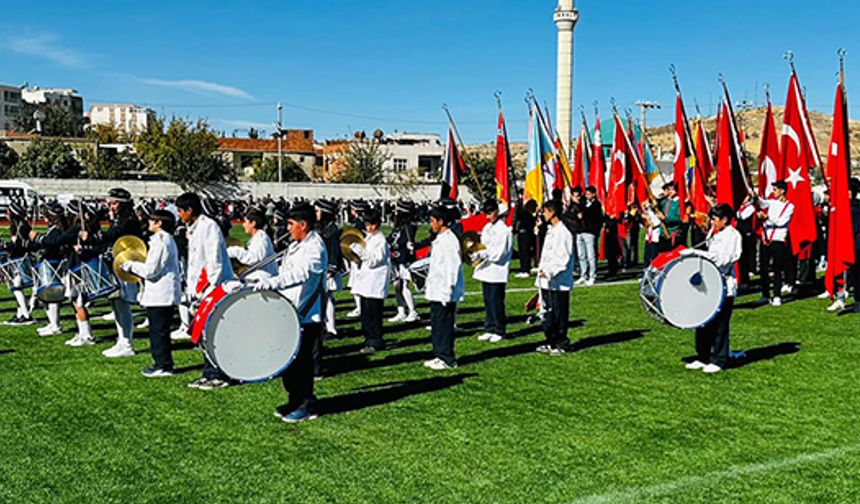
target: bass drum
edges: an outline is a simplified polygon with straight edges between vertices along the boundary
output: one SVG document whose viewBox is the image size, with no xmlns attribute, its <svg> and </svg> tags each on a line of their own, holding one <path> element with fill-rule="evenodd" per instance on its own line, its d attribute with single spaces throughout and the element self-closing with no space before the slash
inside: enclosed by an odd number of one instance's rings
<svg viewBox="0 0 860 504">
<path fill-rule="evenodd" d="M 725 281 L 718 267 L 711 260 L 695 255 L 682 256 L 679 249 L 659 255 L 646 270 L 640 284 L 640 299 L 646 312 L 660 322 L 682 329 L 691 329 L 703 326 L 714 318 L 721 307 L 726 295 Z"/>
<path fill-rule="evenodd" d="M 409 270 L 412 280 L 420 292 L 424 292 L 426 288 L 426 281 L 429 270 L 430 259 L 428 256 L 415 261 L 409 266 Z"/>
<path fill-rule="evenodd" d="M 228 294 L 220 285 L 202 300 L 195 315 L 191 329 L 192 341 L 201 343 L 202 349 L 211 362 L 232 379 L 247 382 L 261 382 L 277 377 L 292 363 L 298 351 L 301 341 L 299 320 L 296 311 L 288 300 L 277 291 L 257 291 L 247 288 Z"/>
</svg>

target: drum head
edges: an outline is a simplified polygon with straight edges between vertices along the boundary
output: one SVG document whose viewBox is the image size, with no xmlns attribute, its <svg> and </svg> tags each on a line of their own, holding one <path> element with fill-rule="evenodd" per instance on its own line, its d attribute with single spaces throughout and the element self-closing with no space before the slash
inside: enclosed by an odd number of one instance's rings
<svg viewBox="0 0 860 504">
<path fill-rule="evenodd" d="M 291 303 L 277 291 L 263 291 L 243 290 L 224 297 L 209 315 L 203 337 L 203 347 L 210 359 L 230 378 L 247 382 L 264 381 L 275 377 L 288 367 L 297 353 L 300 342 L 300 327 L 297 314 Z"/>
<path fill-rule="evenodd" d="M 660 306 L 662 314 L 670 325 L 683 329 L 689 329 L 702 326 L 714 317 L 722 304 L 725 296 L 725 283 L 719 270 L 713 262 L 700 256 L 682 256 L 666 266 L 659 288 Z"/>
</svg>

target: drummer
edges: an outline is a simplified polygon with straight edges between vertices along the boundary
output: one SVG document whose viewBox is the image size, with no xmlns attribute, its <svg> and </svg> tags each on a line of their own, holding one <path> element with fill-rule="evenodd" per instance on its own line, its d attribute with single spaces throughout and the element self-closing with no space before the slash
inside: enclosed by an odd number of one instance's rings
<svg viewBox="0 0 860 504">
<path fill-rule="evenodd" d="M 511 229 L 500 216 L 498 201 L 491 199 L 484 202 L 483 209 L 490 221 L 483 227 L 481 234 L 481 243 L 486 247 L 472 255 L 473 259 L 481 262 L 475 267 L 473 277 L 481 282 L 485 311 L 484 334 L 478 336 L 477 340 L 496 343 L 502 340 L 506 334 L 505 293 L 508 279 L 509 265 L 512 258 L 512 233 Z"/>
<path fill-rule="evenodd" d="M 44 214 L 48 221 L 49 226 L 43 235 L 39 236 L 35 230 L 30 230 L 30 241 L 29 250 L 34 251 L 41 250 L 41 261 L 55 268 L 65 259 L 66 255 L 63 238 L 63 232 L 68 226 L 65 212 L 62 206 L 55 201 L 44 206 Z M 59 312 L 61 303 L 47 303 L 45 308 L 48 324 L 36 330 L 40 336 L 60 335 L 62 331 L 59 323 L 60 319 Z"/>
<path fill-rule="evenodd" d="M 251 208 L 245 213 L 242 225 L 244 230 L 250 237 L 245 247 L 237 246 L 231 246 L 227 248 L 227 253 L 230 258 L 236 260 L 244 266 L 250 266 L 274 255 L 275 251 L 271 240 L 266 232 L 266 221 L 265 214 L 259 209 Z M 276 263 L 271 263 L 247 275 L 249 279 L 267 278 L 277 273 L 277 267 Z"/>
<path fill-rule="evenodd" d="M 69 265 L 71 270 L 86 263 L 91 260 L 100 257 L 95 245 L 100 240 L 101 228 L 98 217 L 91 207 L 80 201 L 72 200 L 66 207 L 72 223 L 63 235 L 64 241 L 73 250 L 69 255 Z M 69 346 L 74 347 L 90 346 L 94 344 L 86 295 L 75 282 L 69 280 L 68 294 L 75 312 L 78 331 L 76 335 L 64 343 Z M 88 231 L 88 239 L 85 241 L 80 238 L 79 234 L 82 229 Z"/>
<path fill-rule="evenodd" d="M 414 204 L 409 201 L 399 201 L 395 206 L 394 229 L 389 238 L 392 260 L 392 275 L 395 297 L 397 305 L 397 314 L 388 320 L 391 322 L 413 322 L 418 320 L 419 316 L 416 310 L 414 298 L 409 286 L 413 279 L 409 267 L 415 260 L 415 242 L 417 227 L 413 221 L 415 210 Z"/>
<path fill-rule="evenodd" d="M 707 237 L 708 250 L 704 251 L 690 248 L 681 251 L 681 255 L 697 255 L 708 258 L 715 263 L 722 273 L 725 280 L 726 296 L 719 310 L 712 320 L 700 328 L 696 329 L 696 359 L 685 366 L 690 370 L 700 370 L 711 375 L 725 369 L 729 352 L 729 339 L 730 321 L 737 289 L 736 265 L 742 254 L 742 236 L 731 224 L 735 212 L 729 204 L 718 204 L 710 210 L 711 229 Z"/>
<path fill-rule="evenodd" d="M 314 208 L 303 202 L 292 207 L 288 215 L 288 225 L 292 241 L 275 277 L 258 281 L 254 286 L 255 290 L 279 290 L 295 306 L 301 327 L 301 342 L 295 359 L 282 375 L 283 385 L 288 395 L 288 403 L 275 409 L 275 415 L 285 422 L 293 423 L 316 418 L 317 414 L 316 398 L 314 394 L 314 368 L 313 349 L 322 332 L 323 315 L 322 310 L 327 268 L 327 254 L 324 242 L 314 228 L 316 217 Z"/>
<path fill-rule="evenodd" d="M 145 262 L 127 261 L 119 266 L 122 270 L 143 278 L 143 289 L 140 302 L 146 308 L 149 327 L 150 348 L 154 365 L 142 370 L 143 377 L 164 377 L 173 375 L 173 363 L 171 348 L 170 327 L 182 294 L 181 287 L 178 250 L 172 235 L 175 224 L 175 216 L 167 210 L 155 210 L 148 215 L 148 231 L 150 235 L 148 242 L 148 249 Z"/>
<path fill-rule="evenodd" d="M 361 330 L 365 337 L 365 345 L 360 352 L 364 354 L 372 354 L 384 348 L 383 331 L 383 315 L 384 303 L 390 281 L 390 250 L 385 237 L 380 230 L 381 222 L 381 216 L 379 211 L 374 208 L 364 212 L 363 218 L 366 234 L 364 247 L 358 243 L 351 244 L 351 249 L 361 260 L 355 273 L 353 293 L 359 295 L 361 310 Z"/>
<path fill-rule="evenodd" d="M 203 213 L 203 203 L 198 193 L 188 192 L 179 196 L 175 202 L 180 219 L 188 226 L 188 261 L 186 273 L 186 295 L 189 299 L 200 300 L 225 281 L 232 280 L 234 276 L 227 252 L 224 237 L 218 223 Z M 202 376 L 187 386 L 204 390 L 211 390 L 229 386 L 231 381 L 204 354 L 204 364 Z"/>
<path fill-rule="evenodd" d="M 2 250 L 7 253 L 10 260 L 21 260 L 28 256 L 29 238 L 31 227 L 27 219 L 27 203 L 23 200 L 13 199 L 7 208 L 7 217 L 9 224 L 10 241 L 2 243 Z M 4 324 L 8 325 L 29 325 L 34 323 L 28 303 L 24 293 L 25 279 L 20 269 L 16 268 L 9 287 L 16 301 L 17 307 L 16 315 Z M 27 263 L 23 267 L 30 269 L 31 265 Z M 29 271 L 25 272 L 33 275 Z"/>
</svg>

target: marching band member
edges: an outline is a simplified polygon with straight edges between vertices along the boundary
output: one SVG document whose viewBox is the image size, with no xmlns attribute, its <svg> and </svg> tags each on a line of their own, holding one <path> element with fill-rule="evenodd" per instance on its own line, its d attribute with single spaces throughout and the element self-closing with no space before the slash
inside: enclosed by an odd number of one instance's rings
<svg viewBox="0 0 860 504">
<path fill-rule="evenodd" d="M 262 211 L 252 208 L 245 213 L 243 225 L 245 231 L 250 237 L 245 247 L 233 246 L 227 248 L 227 253 L 230 258 L 235 259 L 243 265 L 250 266 L 261 261 L 275 253 L 272 242 L 265 230 L 266 224 L 266 218 Z M 249 279 L 266 278 L 274 275 L 278 272 L 276 263 L 271 263 L 247 275 Z"/>
<path fill-rule="evenodd" d="M 143 281 L 143 289 L 140 302 L 146 309 L 149 322 L 150 351 L 155 365 L 141 370 L 144 377 L 164 377 L 173 375 L 173 361 L 171 353 L 170 327 L 182 294 L 181 287 L 178 250 L 172 235 L 175 224 L 175 216 L 167 210 L 156 210 L 148 215 L 149 227 L 148 251 L 145 262 L 128 261 L 119 266 L 122 270 L 141 277 Z"/>
<path fill-rule="evenodd" d="M 66 252 L 64 245 L 63 232 L 68 226 L 64 209 L 59 203 L 54 202 L 45 206 L 44 210 L 49 226 L 44 235 L 39 236 L 35 230 L 30 230 L 30 250 L 41 250 L 41 261 L 52 263 L 59 263 L 65 258 Z M 47 303 L 45 308 L 48 324 L 36 330 L 40 336 L 49 336 L 61 334 L 62 330 L 59 324 L 59 315 L 60 303 Z"/>
<path fill-rule="evenodd" d="M 28 256 L 31 226 L 27 220 L 27 206 L 25 201 L 12 200 L 7 208 L 7 218 L 9 222 L 9 229 L 10 241 L 2 243 L 2 250 L 8 253 L 10 259 L 20 259 Z M 4 324 L 9 325 L 29 325 L 34 323 L 24 292 L 25 284 L 32 282 L 32 272 L 19 270 L 14 275 L 10 288 L 17 305 L 17 310 L 15 316 Z M 29 265 L 24 266 L 29 269 Z"/>
<path fill-rule="evenodd" d="M 340 239 L 341 231 L 337 223 L 338 204 L 334 201 L 318 200 L 316 204 L 317 228 L 319 234 L 325 244 L 327 253 L 327 268 L 326 281 L 327 293 L 325 301 L 325 337 L 333 337 L 337 335 L 335 315 L 334 293 L 342 289 L 341 267 L 343 260 L 340 249 Z M 321 352 L 316 360 L 317 364 L 316 375 L 321 375 Z"/>
<path fill-rule="evenodd" d="M 173 202 L 166 208 L 174 214 L 176 224 L 173 234 L 174 241 L 178 249 L 180 269 L 181 273 L 180 278 L 183 293 L 181 301 L 178 307 L 180 322 L 180 326 L 169 335 L 173 341 L 182 341 L 191 339 L 189 329 L 192 323 L 192 314 L 190 308 L 190 299 L 186 295 L 187 287 L 185 282 L 187 269 L 188 247 L 188 239 L 187 226 L 178 216 L 178 210 Z"/>
<path fill-rule="evenodd" d="M 700 370 L 709 374 L 718 372 L 725 368 L 728 358 L 730 321 L 738 285 L 735 273 L 735 267 L 742 254 L 742 236 L 731 224 L 734 212 L 729 204 L 720 204 L 710 209 L 711 229 L 707 238 L 708 247 L 707 251 L 690 248 L 681 251 L 681 255 L 699 255 L 707 258 L 714 262 L 723 274 L 726 286 L 726 297 L 716 316 L 704 326 L 696 329 L 696 360 L 686 365 L 687 370 Z"/>
<path fill-rule="evenodd" d="M 478 340 L 493 343 L 501 341 L 506 334 L 505 293 L 508 279 L 509 267 L 512 256 L 512 231 L 500 216 L 498 203 L 495 199 L 484 202 L 483 211 L 487 214 L 489 221 L 483 228 L 481 232 L 481 242 L 486 248 L 473 254 L 473 259 L 481 261 L 474 269 L 473 278 L 481 282 L 485 311 L 485 333 L 479 336 Z"/>
<path fill-rule="evenodd" d="M 219 285 L 233 278 L 233 272 L 228 256 L 223 235 L 220 227 L 213 219 L 203 214 L 203 205 L 199 194 L 188 192 L 179 196 L 175 202 L 180 219 L 188 226 L 188 261 L 186 273 L 186 297 L 190 299 L 201 299 Z M 209 390 L 229 386 L 229 379 L 204 355 L 204 364 L 202 376 L 188 385 L 188 387 Z"/>
<path fill-rule="evenodd" d="M 273 210 L 272 223 L 272 239 L 275 252 L 280 252 L 286 249 L 289 243 L 289 232 L 287 226 L 287 213 L 278 207 Z"/>
<path fill-rule="evenodd" d="M 319 235 L 314 229 L 315 219 L 315 210 L 309 204 L 297 204 L 288 213 L 288 226 L 292 240 L 282 261 L 276 276 L 261 280 L 254 284 L 254 290 L 279 290 L 296 308 L 301 327 L 301 343 L 295 359 L 282 375 L 283 386 L 288 395 L 288 403 L 275 409 L 275 415 L 285 422 L 293 423 L 316 418 L 317 414 L 314 390 L 314 360 L 313 353 L 316 342 L 321 336 L 323 317 L 322 309 L 327 267 L 327 255 L 325 245 Z"/>
<path fill-rule="evenodd" d="M 389 238 L 389 245 L 391 249 L 392 275 L 395 297 L 397 305 L 397 314 L 388 321 L 393 322 L 412 322 L 418 320 L 419 316 L 415 308 L 414 297 L 409 287 L 412 277 L 409 267 L 415 260 L 415 239 L 417 227 L 412 221 L 412 216 L 414 212 L 414 205 L 406 200 L 397 203 L 395 208 L 394 229 Z"/>
<path fill-rule="evenodd" d="M 64 234 L 64 242 L 74 250 L 69 256 L 70 270 L 77 265 L 83 266 L 86 262 L 99 257 L 99 249 L 96 245 L 101 238 L 101 224 L 95 212 L 86 204 L 76 200 L 69 201 L 67 210 L 70 217 L 74 222 Z M 67 346 L 75 347 L 90 346 L 95 344 L 92 334 L 89 313 L 87 307 L 88 303 L 84 292 L 69 279 L 68 283 L 69 287 L 68 294 L 72 302 L 78 331 L 75 336 L 65 342 Z M 88 241 L 82 241 L 79 235 L 81 230 L 86 230 L 88 234 Z"/>
<path fill-rule="evenodd" d="M 134 211 L 132 196 L 130 192 L 123 188 L 115 188 L 110 190 L 108 195 L 109 213 L 111 220 L 109 229 L 102 233 L 98 240 L 90 240 L 90 233 L 86 230 L 81 230 L 79 236 L 83 242 L 95 242 L 97 247 L 102 249 L 111 247 L 122 236 L 131 235 L 140 237 L 141 233 L 140 223 Z M 111 299 L 111 303 L 117 329 L 117 340 L 114 346 L 102 352 L 105 357 L 112 358 L 129 357 L 134 355 L 132 344 L 134 329 L 131 303 L 137 303 L 138 283 L 128 283 L 118 278 L 119 288 L 119 296 Z"/>
<path fill-rule="evenodd" d="M 435 236 L 431 246 L 429 268 L 426 281 L 425 296 L 431 307 L 431 340 L 435 358 L 424 362 L 424 366 L 434 370 L 443 370 L 457 367 L 454 351 L 454 338 L 456 305 L 464 296 L 464 279 L 460 245 L 459 241 L 450 227 L 456 218 L 453 212 L 441 204 L 430 211 L 430 227 Z"/>
<path fill-rule="evenodd" d="M 794 270 L 790 266 L 790 251 L 787 244 L 788 232 L 788 227 L 794 211 L 794 205 L 786 198 L 787 184 L 783 181 L 778 181 L 773 184 L 772 199 L 757 198 L 760 209 L 756 215 L 764 222 L 763 226 L 760 273 L 763 299 L 765 302 L 770 301 L 772 306 L 781 306 L 781 293 L 790 293 L 794 280 Z M 774 288 L 771 292 L 770 270 L 771 266 L 771 261 L 774 272 Z M 783 272 L 788 278 L 787 286 L 783 286 Z"/>
<path fill-rule="evenodd" d="M 355 228 L 359 230 L 364 230 L 361 214 L 369 209 L 367 203 L 362 200 L 357 200 L 351 203 L 350 210 L 350 224 Z M 353 292 L 353 298 L 355 302 L 355 309 L 346 314 L 346 318 L 358 318 L 361 314 L 361 308 L 360 297 Z M 352 291 L 355 286 L 355 273 L 358 267 L 355 263 L 349 262 L 350 273 L 347 287 Z"/>
<path fill-rule="evenodd" d="M 387 294 L 390 277 L 390 250 L 385 237 L 380 231 L 381 217 L 378 210 L 372 209 L 364 212 L 363 218 L 366 235 L 364 247 L 357 243 L 352 244 L 351 248 L 361 260 L 355 274 L 353 293 L 359 295 L 361 305 L 361 328 L 365 338 L 365 345 L 360 352 L 364 354 L 371 354 L 384 348 L 383 333 L 383 317 L 384 301 Z"/>
<path fill-rule="evenodd" d="M 567 336 L 569 312 L 570 296 L 573 285 L 573 236 L 560 219 L 562 207 L 560 200 L 549 200 L 543 206 L 543 217 L 548 226 L 539 262 L 536 286 L 541 289 L 541 301 L 545 310 L 542 323 L 547 343 L 536 348 L 538 352 L 556 356 L 564 354 L 570 347 L 570 341 Z"/>
<path fill-rule="evenodd" d="M 661 252 L 669 251 L 685 243 L 685 239 L 682 227 L 683 223 L 681 217 L 681 203 L 678 196 L 678 186 L 673 182 L 665 183 L 663 187 L 665 196 L 660 205 L 660 210 L 657 214 L 663 222 L 664 226 L 663 234 L 659 246 Z"/>
</svg>

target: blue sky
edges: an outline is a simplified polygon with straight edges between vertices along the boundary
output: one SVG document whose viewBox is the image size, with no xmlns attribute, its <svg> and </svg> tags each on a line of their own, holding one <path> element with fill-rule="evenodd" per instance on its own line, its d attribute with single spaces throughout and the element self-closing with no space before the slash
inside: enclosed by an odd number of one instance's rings
<svg viewBox="0 0 860 504">
<path fill-rule="evenodd" d="M 38 8 L 4 7 L 0 35 L 0 84 L 74 87 L 88 102 L 129 102 L 149 105 L 162 114 L 207 118 L 214 127 L 229 131 L 253 126 L 270 130 L 277 100 L 283 101 L 286 127 L 314 128 L 317 138 L 342 137 L 355 130 L 443 132 L 447 124 L 440 104 L 448 103 L 467 143 L 491 141 L 495 134 L 495 89 L 502 91 L 512 140 L 525 139 L 527 118 L 523 97 L 529 87 L 554 110 L 556 30 L 552 22 L 554 0 L 311 1 L 197 2 L 74 2 L 40 1 Z M 667 65 L 676 64 L 690 115 L 696 101 L 706 114 L 720 94 L 717 76 L 721 71 L 728 81 L 734 100 L 763 101 L 762 84 L 770 83 L 775 104 L 784 102 L 789 70 L 781 55 L 788 49 L 794 50 L 801 83 L 807 87 L 811 109 L 831 111 L 837 66 L 836 48 L 847 48 L 848 90 L 860 66 L 860 39 L 850 24 L 860 18 L 860 3 L 829 1 L 637 1 L 579 0 L 581 19 L 575 31 L 574 103 L 584 105 L 592 122 L 592 102 L 598 99 L 603 117 L 610 117 L 610 96 L 622 107 L 632 107 L 637 99 L 658 100 L 664 109 L 649 113 L 650 125 L 672 121 L 673 88 Z M 858 104 L 850 106 L 853 117 L 860 111 Z"/>
</svg>

